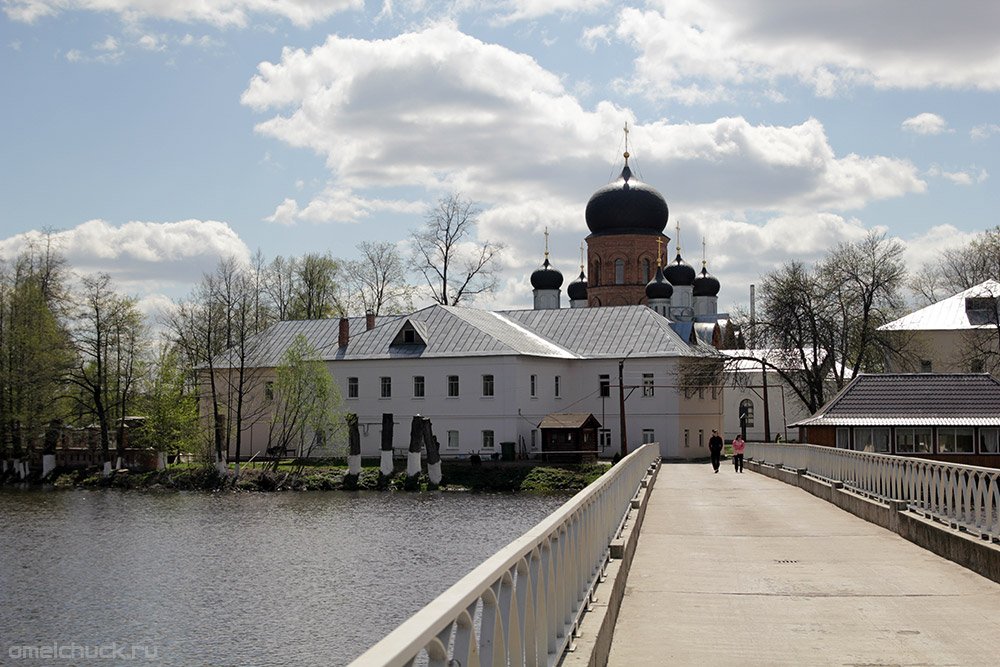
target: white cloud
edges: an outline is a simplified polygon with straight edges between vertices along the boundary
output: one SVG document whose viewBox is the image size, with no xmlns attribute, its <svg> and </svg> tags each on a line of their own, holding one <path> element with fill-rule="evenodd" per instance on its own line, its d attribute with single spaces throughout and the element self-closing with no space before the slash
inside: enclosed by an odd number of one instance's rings
<svg viewBox="0 0 1000 667">
<path fill-rule="evenodd" d="M 278 223 L 292 219 L 353 221 L 381 207 L 407 205 L 366 196 L 365 188 L 419 187 L 432 192 L 458 191 L 491 207 L 536 200 L 546 207 L 577 206 L 608 178 L 609 147 L 618 142 L 622 120 L 634 121 L 632 113 L 603 101 L 592 111 L 584 110 L 556 76 L 525 55 L 469 37 L 446 22 L 389 40 L 370 41 L 332 36 L 313 50 L 285 49 L 279 63 L 264 62 L 243 95 L 242 102 L 260 112 L 281 111 L 256 126 L 259 132 L 325 156 L 332 178 L 325 191 L 305 207 L 286 199 L 269 219 Z M 752 125 L 743 118 L 725 118 L 705 124 L 673 124 L 663 121 L 633 126 L 634 154 L 649 183 L 670 184 L 670 204 L 730 210 L 749 208 L 776 210 L 855 209 L 875 200 L 923 191 L 925 185 L 910 162 L 881 156 L 835 155 L 821 123 L 813 118 L 795 126 Z"/>
<path fill-rule="evenodd" d="M 857 86 L 912 89 L 934 87 L 1000 90 L 1000 44 L 995 37 L 1000 18 L 1000 4 L 969 0 L 957 3 L 913 3 L 908 0 L 820 0 L 804 3 L 799 0 L 661 0 L 649 3 L 649 9 L 624 8 L 615 22 L 616 35 L 639 51 L 629 89 L 656 98 L 673 99 L 687 104 L 725 100 L 732 92 L 785 78 L 809 84 L 819 96 L 831 96 Z"/>
<path fill-rule="evenodd" d="M 137 44 L 143 49 L 149 51 L 164 51 L 166 48 L 165 40 L 163 36 L 151 34 L 144 34 L 138 39 Z"/>
<path fill-rule="evenodd" d="M 155 293 L 166 286 L 192 284 L 201 278 L 202 273 L 212 271 L 220 258 L 233 257 L 245 261 L 251 256 L 248 247 L 227 224 L 215 221 L 189 220 L 165 223 L 149 222 L 129 222 L 117 227 L 103 220 L 90 220 L 71 229 L 54 233 L 53 240 L 56 248 L 63 254 L 74 269 L 82 273 L 107 272 L 120 284 L 144 293 Z M 12 259 L 42 236 L 38 231 L 31 231 L 0 240 L 0 257 Z"/>
<path fill-rule="evenodd" d="M 948 131 L 946 120 L 942 116 L 932 113 L 926 112 L 906 119 L 902 122 L 901 127 L 904 131 L 922 135 L 937 135 Z"/>
<path fill-rule="evenodd" d="M 959 171 L 947 171 L 939 165 L 934 164 L 927 171 L 928 176 L 944 179 L 954 184 L 967 186 L 984 182 L 988 179 L 989 175 L 986 169 L 979 169 L 977 172 L 975 167 Z"/>
<path fill-rule="evenodd" d="M 901 239 L 905 245 L 904 258 L 905 264 L 914 273 L 922 267 L 940 260 L 942 252 L 967 246 L 977 236 L 977 232 L 965 232 L 948 223 L 932 227 L 916 237 L 905 239 Z"/>
<path fill-rule="evenodd" d="M 119 46 L 116 38 L 109 35 L 102 41 L 92 45 L 92 49 L 99 51 L 113 51 L 118 50 Z"/>
<path fill-rule="evenodd" d="M 251 15 L 277 16 L 288 20 L 298 26 L 308 26 L 343 11 L 363 9 L 363 0 L 119 0 L 4 0 L 3 11 L 11 20 L 29 23 L 67 11 L 111 12 L 130 22 L 143 19 L 157 19 L 184 22 L 202 22 L 221 27 L 245 27 Z"/>
<path fill-rule="evenodd" d="M 1000 124 L 990 123 L 992 124 L 983 124 L 973 127 L 970 131 L 970 137 L 975 140 L 984 140 L 996 134 L 1000 133 Z"/>
<path fill-rule="evenodd" d="M 518 21 L 535 19 L 552 14 L 591 13 L 610 4 L 610 0 L 507 0 L 499 3 L 502 14 L 498 17 L 498 22 L 502 24 Z"/>
</svg>

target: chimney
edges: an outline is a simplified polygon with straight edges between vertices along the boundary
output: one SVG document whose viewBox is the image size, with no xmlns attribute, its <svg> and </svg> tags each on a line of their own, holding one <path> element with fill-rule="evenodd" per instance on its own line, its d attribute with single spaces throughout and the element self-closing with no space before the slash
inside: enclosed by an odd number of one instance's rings
<svg viewBox="0 0 1000 667">
<path fill-rule="evenodd" d="M 375 326 L 375 314 L 371 311 L 366 311 L 365 318 L 366 316 L 366 331 L 372 330 Z"/>
<path fill-rule="evenodd" d="M 342 349 L 348 345 L 350 332 L 349 321 L 348 317 L 341 317 L 339 323 L 339 327 L 338 344 Z"/>
</svg>

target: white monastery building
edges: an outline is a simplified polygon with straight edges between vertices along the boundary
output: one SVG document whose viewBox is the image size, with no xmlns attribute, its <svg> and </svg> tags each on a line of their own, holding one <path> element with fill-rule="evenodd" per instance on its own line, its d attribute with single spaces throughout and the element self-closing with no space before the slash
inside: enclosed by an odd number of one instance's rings
<svg viewBox="0 0 1000 667">
<path fill-rule="evenodd" d="M 734 333 L 727 315 L 716 312 L 720 282 L 703 267 L 699 274 L 683 260 L 678 246 L 674 262 L 662 266 L 668 210 L 662 195 L 631 175 L 627 151 L 621 177 L 594 193 L 586 206 L 588 277 L 581 266 L 580 278 L 567 286 L 568 305 L 562 302 L 563 275 L 549 264 L 547 246 L 543 265 L 531 275 L 534 309 L 493 312 L 475 308 L 434 305 L 403 316 L 280 322 L 264 332 L 266 355 L 255 364 L 265 375 L 273 371 L 290 343 L 301 333 L 321 356 L 339 386 L 345 410 L 358 415 L 363 456 L 379 456 L 383 414 L 393 414 L 395 449 L 406 448 L 413 415 L 430 418 L 443 458 L 500 452 L 502 443 L 511 443 L 519 456 L 541 454 L 540 424 L 548 414 L 590 413 L 598 420 L 598 455 L 610 457 L 619 452 L 622 439 L 619 381 L 621 367 L 625 397 L 625 426 L 628 450 L 643 442 L 659 442 L 662 457 L 676 459 L 705 457 L 711 430 L 723 428 L 722 378 L 706 379 L 706 370 L 723 368 L 717 348 Z M 243 456 L 263 455 L 268 446 L 266 416 L 243 428 Z"/>
</svg>

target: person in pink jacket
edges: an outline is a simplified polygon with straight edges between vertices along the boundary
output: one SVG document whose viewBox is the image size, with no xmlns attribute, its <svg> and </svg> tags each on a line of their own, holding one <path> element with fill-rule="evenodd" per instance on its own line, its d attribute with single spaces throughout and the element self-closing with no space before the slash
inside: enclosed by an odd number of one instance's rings
<svg viewBox="0 0 1000 667">
<path fill-rule="evenodd" d="M 737 435 L 735 439 L 732 442 L 734 467 L 737 473 L 743 473 L 743 465 L 745 446 L 745 442 L 741 435 Z"/>
</svg>

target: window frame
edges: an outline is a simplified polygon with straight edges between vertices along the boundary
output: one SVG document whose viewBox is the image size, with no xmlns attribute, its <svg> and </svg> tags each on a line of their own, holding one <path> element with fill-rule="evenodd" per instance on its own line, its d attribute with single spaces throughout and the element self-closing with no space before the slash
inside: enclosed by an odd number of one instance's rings
<svg viewBox="0 0 1000 667">
<path fill-rule="evenodd" d="M 347 377 L 347 399 L 359 399 L 359 377 Z"/>
<path fill-rule="evenodd" d="M 537 374 L 531 374 L 529 377 L 529 394 L 530 398 L 537 398 Z"/>
<path fill-rule="evenodd" d="M 495 450 L 495 431 L 492 429 L 483 429 L 481 432 L 482 449 Z"/>
<path fill-rule="evenodd" d="M 934 438 L 933 429 L 929 427 L 897 427 L 894 429 L 893 440 L 894 452 L 900 454 L 923 454 L 932 453 L 934 448 Z M 904 448 L 900 449 L 900 437 L 909 435 L 913 440 L 909 449 Z M 925 449 L 917 449 L 918 435 L 924 435 L 926 438 Z"/>
<path fill-rule="evenodd" d="M 413 378 L 412 392 L 413 390 L 413 398 L 421 399 L 426 396 L 426 383 L 425 376 L 421 375 L 415 375 Z"/>
<path fill-rule="evenodd" d="M 446 450 L 456 450 L 460 449 L 460 435 L 458 430 L 448 430 L 446 437 Z"/>
<path fill-rule="evenodd" d="M 958 454 L 963 455 L 974 454 L 976 450 L 976 444 L 975 429 L 972 427 L 938 427 L 936 440 L 937 446 L 937 453 L 948 454 Z M 971 442 L 971 449 L 958 449 L 959 436 L 959 432 L 965 432 L 961 434 L 967 436 Z M 945 449 L 945 445 L 942 442 L 942 435 L 953 437 L 954 449 Z"/>
<path fill-rule="evenodd" d="M 391 376 L 380 376 L 380 399 L 392 399 L 392 380 Z"/>
<path fill-rule="evenodd" d="M 654 375 L 653 373 L 642 373 L 642 397 L 654 397 L 655 392 Z"/>
<path fill-rule="evenodd" d="M 555 375 L 554 378 L 554 386 L 553 384 L 554 392 L 554 398 L 561 398 L 561 375 Z"/>
<path fill-rule="evenodd" d="M 487 398 L 491 398 L 495 396 L 495 376 L 492 374 L 482 374 L 482 397 Z"/>
<path fill-rule="evenodd" d="M 610 397 L 610 374 L 599 374 L 599 397 L 605 398 Z"/>
<path fill-rule="evenodd" d="M 977 435 L 977 444 L 979 448 L 979 453 L 984 454 L 996 454 L 1000 453 L 1000 428 L 992 427 L 979 427 Z M 993 434 L 993 449 L 987 449 L 983 447 L 986 434 Z"/>
<path fill-rule="evenodd" d="M 460 377 L 457 375 L 447 375 L 447 398 L 458 398 L 460 395 Z"/>
</svg>

